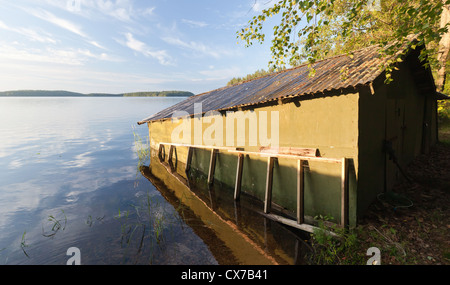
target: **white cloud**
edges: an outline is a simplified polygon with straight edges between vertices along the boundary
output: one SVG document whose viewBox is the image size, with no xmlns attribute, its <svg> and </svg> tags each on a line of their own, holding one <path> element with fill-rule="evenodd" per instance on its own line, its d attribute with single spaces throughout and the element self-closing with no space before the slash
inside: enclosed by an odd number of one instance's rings
<svg viewBox="0 0 450 285">
<path fill-rule="evenodd" d="M 268 7 L 268 4 L 271 4 L 271 1 L 262 0 L 254 0 L 253 4 L 252 5 L 252 10 L 259 13 L 260 12 L 264 9 Z"/>
<path fill-rule="evenodd" d="M 192 27 L 197 27 L 202 28 L 207 26 L 209 25 L 205 22 L 200 21 L 196 21 L 184 19 L 182 19 L 181 22 L 189 25 Z"/>
<path fill-rule="evenodd" d="M 66 1 L 58 0 L 46 0 L 47 4 L 51 5 L 72 13 L 89 18 L 93 18 L 98 16 L 98 13 L 111 17 L 120 21 L 126 22 L 130 22 L 134 14 L 133 3 L 131 0 L 117 0 L 113 1 L 109 0 L 64 0 Z"/>
<path fill-rule="evenodd" d="M 148 48 L 147 48 L 146 44 L 140 41 L 135 39 L 133 35 L 130 33 L 126 33 L 125 36 L 127 41 L 126 42 L 126 46 L 127 46 L 133 50 L 137 51 L 138 52 L 143 53 L 145 54 Z"/>
<path fill-rule="evenodd" d="M 211 68 L 207 70 L 199 71 L 200 74 L 208 78 L 206 79 L 208 80 L 223 80 L 232 78 L 241 73 L 241 72 L 240 68 L 236 67 L 229 67 L 231 68 L 217 69 L 211 69 Z"/>
<path fill-rule="evenodd" d="M 128 0 L 118 0 L 114 1 L 106 0 L 80 0 L 80 7 L 79 12 L 82 13 L 87 11 L 85 10 L 97 11 L 103 14 L 123 22 L 130 22 L 134 13 L 133 5 L 132 1 Z"/>
<path fill-rule="evenodd" d="M 50 63 L 54 63 L 66 65 L 81 65 L 84 61 L 78 56 L 76 51 L 68 49 L 61 50 L 61 49 L 48 48 L 44 49 L 26 48 L 18 47 L 10 45 L 0 45 L 0 60 L 5 61 L 21 62 L 25 61 L 29 62 Z"/>
<path fill-rule="evenodd" d="M 110 55 L 106 53 L 96 54 L 87 49 L 63 48 L 46 47 L 41 49 L 25 47 L 17 44 L 16 45 L 0 44 L 0 61 L 3 65 L 8 62 L 12 62 L 19 66 L 21 62 L 29 62 L 54 64 L 74 66 L 79 65 L 83 65 L 90 59 L 95 59 L 104 61 L 117 62 L 123 61 L 121 59 Z"/>
<path fill-rule="evenodd" d="M 47 11 L 43 9 L 27 9 L 30 14 L 36 17 L 51 23 L 64 29 L 85 38 L 89 37 L 83 32 L 81 27 L 65 19 L 56 16 L 50 12 Z"/>
<path fill-rule="evenodd" d="M 102 46 L 102 45 L 95 41 L 89 41 L 87 42 L 94 46 L 101 49 L 106 49 L 106 48 Z"/>
<path fill-rule="evenodd" d="M 88 43 L 91 45 L 101 49 L 107 49 L 96 41 L 92 40 L 83 30 L 81 26 L 68 20 L 61 18 L 46 10 L 42 9 L 32 9 L 24 8 L 25 11 L 34 16 L 42 20 L 46 21 L 55 25 L 61 28 L 71 32 L 81 37 Z M 57 41 L 49 37 L 44 38 L 38 34 L 32 31 L 28 30 L 22 30 L 21 33 L 23 34 L 27 33 L 29 37 L 33 37 L 37 40 L 42 42 L 45 41 L 50 42 Z"/>
<path fill-rule="evenodd" d="M 43 43 L 47 43 L 56 44 L 58 41 L 53 38 L 49 35 L 45 36 L 44 34 L 46 33 L 42 32 L 38 32 L 31 29 L 24 28 L 20 28 L 16 30 L 18 31 L 17 32 L 29 38 L 30 40 L 39 42 Z"/>
<path fill-rule="evenodd" d="M 134 36 L 130 33 L 125 33 L 126 41 L 125 45 L 131 49 L 142 54 L 147 57 L 151 57 L 157 59 L 161 65 L 172 65 L 174 64 L 172 59 L 165 50 L 158 50 L 154 51 L 143 42 L 140 41 L 134 38 Z"/>
<path fill-rule="evenodd" d="M 170 44 L 183 48 L 190 50 L 197 54 L 209 56 L 216 58 L 220 58 L 223 56 L 233 56 L 234 54 L 235 53 L 231 51 L 226 49 L 208 46 L 202 43 L 191 41 L 187 42 L 180 39 L 181 38 L 169 37 L 165 37 L 161 39 Z"/>
<path fill-rule="evenodd" d="M 29 40 L 44 43 L 48 43 L 55 44 L 58 42 L 54 39 L 53 39 L 51 35 L 42 31 L 38 32 L 32 29 L 26 28 L 15 28 L 7 26 L 6 24 L 1 21 L 0 22 L 0 29 L 2 29 L 13 32 L 19 34 L 20 34 L 28 38 Z"/>
<path fill-rule="evenodd" d="M 125 8 L 118 8 L 108 12 L 107 14 L 121 21 L 127 22 L 131 20 L 131 15 L 130 10 L 128 10 Z"/>
<path fill-rule="evenodd" d="M 88 58 L 91 58 L 104 61 L 117 62 L 123 62 L 123 59 L 116 57 L 106 53 L 95 54 L 90 51 L 91 50 L 85 49 L 79 49 L 75 51 L 81 56 L 84 56 Z"/>
<path fill-rule="evenodd" d="M 150 8 L 146 8 L 142 10 L 141 11 L 141 15 L 146 16 L 154 16 L 154 10 L 157 8 L 155 7 L 148 7 Z"/>
</svg>

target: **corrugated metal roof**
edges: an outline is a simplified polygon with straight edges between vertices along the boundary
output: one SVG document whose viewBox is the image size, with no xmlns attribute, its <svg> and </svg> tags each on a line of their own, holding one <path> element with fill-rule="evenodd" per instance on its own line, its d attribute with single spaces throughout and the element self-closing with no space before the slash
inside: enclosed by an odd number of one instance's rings
<svg viewBox="0 0 450 285">
<path fill-rule="evenodd" d="M 175 111 L 184 111 L 193 116 L 195 103 L 202 103 L 202 112 L 227 110 L 233 108 L 255 105 L 281 99 L 336 90 L 364 85 L 371 83 L 384 71 L 380 69 L 381 60 L 379 53 L 379 47 L 373 46 L 352 52 L 352 56 L 342 55 L 333 57 L 316 62 L 313 66 L 316 75 L 312 77 L 308 76 L 310 70 L 307 64 L 290 69 L 271 74 L 255 79 L 190 97 L 183 101 L 159 112 L 143 120 L 137 124 L 170 118 Z"/>
</svg>

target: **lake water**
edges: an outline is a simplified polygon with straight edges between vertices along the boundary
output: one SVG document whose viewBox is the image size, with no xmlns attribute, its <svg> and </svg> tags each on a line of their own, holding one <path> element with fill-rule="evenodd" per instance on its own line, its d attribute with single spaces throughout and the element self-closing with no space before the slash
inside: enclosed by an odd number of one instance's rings
<svg viewBox="0 0 450 285">
<path fill-rule="evenodd" d="M 228 256 L 233 256 L 232 247 L 222 240 L 219 248 L 214 238 L 209 238 L 215 229 L 199 219 L 197 215 L 183 215 L 194 210 L 185 208 L 183 201 L 170 201 L 165 194 L 141 173 L 135 149 L 134 134 L 138 134 L 144 141 L 148 138 L 147 125 L 137 126 L 136 122 L 154 113 L 178 102 L 185 98 L 106 98 L 46 97 L 32 98 L 20 97 L 16 98 L 0 98 L 0 264 L 65 264 L 69 258 L 66 251 L 73 246 L 80 249 L 81 264 L 222 264 L 224 259 L 219 258 L 217 252 L 227 252 Z M 293 235 L 289 230 L 274 223 L 268 228 L 269 221 L 265 221 L 264 233 L 251 234 L 245 240 L 262 253 L 272 256 L 279 263 L 297 263 L 300 237 Z M 268 237 L 289 236 L 289 241 L 281 245 L 278 239 Z M 234 232 L 239 231 L 239 227 L 232 227 Z M 252 230 L 242 230 L 243 235 Z M 258 260 L 246 262 L 258 264 Z"/>
</svg>

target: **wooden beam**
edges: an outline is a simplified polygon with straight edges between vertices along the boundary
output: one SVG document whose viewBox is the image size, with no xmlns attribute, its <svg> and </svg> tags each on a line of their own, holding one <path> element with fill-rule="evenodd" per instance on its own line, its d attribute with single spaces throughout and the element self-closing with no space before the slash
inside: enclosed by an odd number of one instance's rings
<svg viewBox="0 0 450 285">
<path fill-rule="evenodd" d="M 236 174 L 235 189 L 234 196 L 234 200 L 239 200 L 240 196 L 241 189 L 242 175 L 243 166 L 244 156 L 243 154 L 239 154 L 238 157 L 237 169 Z"/>
<path fill-rule="evenodd" d="M 342 158 L 341 182 L 341 227 L 347 227 L 348 223 L 348 184 L 349 186 L 348 179 L 348 159 L 346 158 Z"/>
<path fill-rule="evenodd" d="M 225 150 L 242 150 L 242 148 L 232 147 L 217 146 L 199 145 L 192 145 L 188 144 L 172 143 L 161 142 L 158 144 L 163 145 L 172 145 L 178 147 L 188 147 L 204 149 L 208 149 Z"/>
<path fill-rule="evenodd" d="M 216 149 L 212 149 L 211 152 L 210 164 L 209 169 L 208 179 L 208 183 L 210 186 L 213 182 L 215 169 L 216 157 L 217 151 Z"/>
<path fill-rule="evenodd" d="M 266 213 L 260 213 L 264 216 L 270 219 L 298 229 L 312 233 L 314 233 L 314 231 L 319 229 L 320 228 L 307 224 L 299 224 L 294 220 L 289 219 L 278 215 Z M 337 234 L 330 231 L 324 230 L 327 235 L 330 235 L 334 237 L 338 237 L 338 235 Z"/>
<path fill-rule="evenodd" d="M 308 156 L 315 157 L 319 156 L 319 152 L 317 148 L 306 148 L 286 147 L 261 147 L 259 151 L 263 153 L 278 154 L 294 155 L 303 156 Z"/>
<path fill-rule="evenodd" d="M 272 193 L 273 175 L 274 157 L 268 157 L 267 168 L 266 186 L 265 193 L 265 198 L 264 213 L 268 214 L 271 210 Z"/>
<path fill-rule="evenodd" d="M 297 223 L 299 224 L 303 224 L 304 222 L 304 167 L 303 162 L 300 158 L 297 162 Z"/>
<path fill-rule="evenodd" d="M 228 152 L 233 153 L 240 153 L 244 154 L 251 155 L 266 157 L 283 158 L 296 159 L 300 159 L 308 161 L 316 161 L 334 163 L 341 163 L 341 159 L 332 158 L 318 157 L 300 156 L 296 155 L 280 154 L 276 154 L 259 152 L 255 152 L 238 150 L 228 150 Z"/>
</svg>

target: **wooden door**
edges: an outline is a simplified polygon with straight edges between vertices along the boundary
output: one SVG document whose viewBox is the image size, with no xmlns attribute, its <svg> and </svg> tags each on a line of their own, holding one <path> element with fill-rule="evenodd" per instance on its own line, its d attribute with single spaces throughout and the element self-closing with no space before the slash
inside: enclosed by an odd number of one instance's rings
<svg viewBox="0 0 450 285">
<path fill-rule="evenodd" d="M 401 173 L 398 165 L 402 165 L 402 155 L 404 139 L 405 104 L 403 99 L 388 99 L 386 106 L 386 129 L 385 142 L 386 162 L 385 185 L 385 190 L 390 191 L 393 187 L 401 178 Z"/>
</svg>

